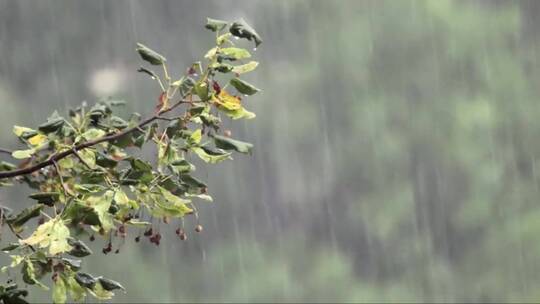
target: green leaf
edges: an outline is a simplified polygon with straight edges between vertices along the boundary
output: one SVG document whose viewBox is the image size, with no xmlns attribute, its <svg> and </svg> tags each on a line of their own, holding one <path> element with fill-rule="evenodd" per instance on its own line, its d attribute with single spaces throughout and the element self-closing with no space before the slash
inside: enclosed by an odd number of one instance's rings
<svg viewBox="0 0 540 304">
<path fill-rule="evenodd" d="M 216 154 L 210 154 L 206 151 L 203 149 L 199 147 L 194 147 L 193 146 L 192 151 L 197 154 L 199 158 L 200 158 L 207 163 L 214 164 L 229 159 L 231 159 L 231 153 L 225 152 L 226 153 Z"/>
<path fill-rule="evenodd" d="M 93 128 L 88 130 L 80 136 L 88 141 L 103 137 L 106 133 L 106 132 L 100 129 Z"/>
<path fill-rule="evenodd" d="M 207 185 L 203 182 L 196 178 L 190 175 L 186 174 L 183 174 L 179 176 L 180 180 L 190 188 L 193 189 L 197 190 L 202 189 L 207 187 Z"/>
<path fill-rule="evenodd" d="M 232 70 L 232 72 L 239 74 L 247 73 L 248 72 L 252 71 L 257 67 L 259 63 L 255 61 L 250 61 L 249 63 L 237 66 L 235 66 Z"/>
<path fill-rule="evenodd" d="M 100 282 L 96 282 L 96 283 L 92 289 L 89 289 L 89 292 L 96 298 L 100 300 L 107 300 L 111 299 L 114 295 L 114 293 L 110 291 L 104 289 Z"/>
<path fill-rule="evenodd" d="M 230 47 L 231 48 L 226 48 L 220 49 L 220 53 L 225 55 L 226 56 L 231 57 L 237 60 L 243 59 L 252 57 L 248 50 L 242 48 Z"/>
<path fill-rule="evenodd" d="M 43 289 L 45 290 L 49 290 L 49 288 L 37 280 L 36 275 L 36 271 L 34 265 L 34 263 L 28 259 L 25 259 L 22 266 L 21 271 L 23 275 L 23 281 L 28 284 L 33 285 L 37 285 Z"/>
<path fill-rule="evenodd" d="M 190 203 L 190 200 L 185 200 L 178 197 L 173 194 L 164 188 L 160 186 L 158 186 L 160 192 L 163 197 L 167 202 L 162 202 L 159 200 L 155 200 L 156 205 L 159 209 L 158 214 L 175 217 L 182 217 L 186 214 L 190 214 L 194 211 L 186 205 Z"/>
<path fill-rule="evenodd" d="M 113 220 L 112 216 L 109 212 L 109 209 L 113 200 L 114 192 L 110 190 L 107 190 L 104 195 L 100 196 L 94 196 L 88 197 L 85 201 L 86 206 L 93 208 L 97 215 L 99 219 L 102 228 L 107 232 L 113 227 Z"/>
<path fill-rule="evenodd" d="M 16 216 L 10 216 L 7 220 L 7 222 L 15 228 L 18 229 L 24 225 L 27 221 L 40 215 L 40 211 L 43 209 L 44 205 L 38 204 L 39 205 L 34 205 L 25 209 L 22 211 Z"/>
<path fill-rule="evenodd" d="M 165 57 L 144 45 L 140 43 L 137 43 L 137 46 L 136 51 L 138 52 L 142 59 L 148 62 L 153 65 L 163 65 L 166 61 Z"/>
<path fill-rule="evenodd" d="M 209 91 L 208 84 L 205 82 L 199 82 L 195 84 L 194 90 L 197 95 L 201 100 L 202 101 L 207 101 L 209 98 Z"/>
<path fill-rule="evenodd" d="M 96 158 L 95 153 L 91 150 L 87 148 L 88 149 L 84 149 L 77 152 L 80 157 L 81 157 L 85 164 L 86 165 L 87 165 L 92 169 L 96 168 Z"/>
<path fill-rule="evenodd" d="M 172 167 L 173 167 L 177 174 L 178 173 L 188 173 L 195 170 L 195 166 L 184 159 L 182 158 L 183 159 L 178 159 L 174 161 L 169 165 Z"/>
<path fill-rule="evenodd" d="M 69 156 L 62 159 L 57 162 L 60 168 L 65 169 L 71 169 L 74 167 L 75 163 L 72 156 Z"/>
<path fill-rule="evenodd" d="M 46 134 L 54 132 L 58 130 L 63 126 L 65 122 L 64 118 L 58 116 L 54 114 L 53 115 L 46 123 L 42 124 L 38 127 L 38 130 Z"/>
<path fill-rule="evenodd" d="M 230 37 L 232 37 L 232 34 L 230 33 L 226 33 L 221 35 L 216 38 L 216 44 L 220 46 L 224 44 L 225 42 L 229 41 Z"/>
<path fill-rule="evenodd" d="M 53 293 L 52 295 L 53 303 L 66 303 L 67 297 L 66 292 L 67 294 L 67 291 L 65 283 L 63 279 L 59 276 L 58 276 L 53 286 Z"/>
<path fill-rule="evenodd" d="M 83 242 L 80 240 L 78 240 L 71 238 L 69 239 L 68 240 L 68 244 L 73 247 L 72 248 L 68 253 L 70 255 L 76 257 L 84 257 L 92 254 L 92 250 Z"/>
<path fill-rule="evenodd" d="M 198 129 L 192 133 L 189 138 L 190 143 L 197 144 L 199 144 L 202 138 L 202 133 L 201 129 Z"/>
<path fill-rule="evenodd" d="M 209 18 L 207 18 L 207 22 L 205 26 L 205 28 L 206 28 L 214 32 L 222 30 L 226 27 L 228 23 L 225 21 Z"/>
<path fill-rule="evenodd" d="M 243 94 L 248 95 L 252 95 L 260 91 L 261 90 L 250 84 L 238 78 L 234 78 L 230 80 L 230 84 L 234 87 L 235 87 L 237 91 Z"/>
<path fill-rule="evenodd" d="M 111 154 L 106 154 L 99 152 L 98 152 L 96 156 L 96 164 L 102 167 L 109 168 L 113 168 L 117 166 L 118 162 L 118 161 L 114 159 L 109 155 Z"/>
<path fill-rule="evenodd" d="M 61 253 L 66 252 L 72 249 L 67 240 L 68 240 L 70 233 L 68 228 L 62 219 L 58 217 L 47 222 L 39 226 L 38 227 L 31 236 L 26 239 L 20 241 L 21 243 L 34 246 L 35 244 L 41 248 L 49 247 L 49 251 L 50 255 L 55 255 Z"/>
<path fill-rule="evenodd" d="M 114 128 L 121 130 L 126 128 L 130 125 L 125 120 L 117 116 L 112 116 L 110 119 L 111 126 Z"/>
<path fill-rule="evenodd" d="M 246 119 L 252 119 L 256 117 L 255 113 L 249 111 L 242 107 L 237 109 L 231 110 L 221 107 L 218 108 L 226 114 L 224 115 L 226 115 L 234 120 L 245 118 Z"/>
<path fill-rule="evenodd" d="M 12 157 L 16 159 L 26 159 L 32 157 L 32 155 L 36 152 L 35 149 L 28 149 L 26 150 L 21 150 L 13 151 L 12 153 Z"/>
<path fill-rule="evenodd" d="M 195 80 L 190 77 L 186 77 L 179 86 L 180 87 L 179 91 L 181 96 L 184 97 L 185 97 L 190 94 L 191 94 L 192 90 L 196 83 Z"/>
<path fill-rule="evenodd" d="M 256 47 L 260 45 L 262 43 L 262 39 L 260 37 L 253 28 L 246 23 L 244 19 L 240 19 L 231 25 L 229 30 L 231 34 L 237 37 L 246 39 L 255 42 Z"/>
<path fill-rule="evenodd" d="M 77 282 L 73 276 L 69 276 L 67 280 L 67 284 L 70 295 L 74 302 L 82 302 L 84 299 L 86 295 L 86 290 Z"/>
<path fill-rule="evenodd" d="M 38 134 L 37 131 L 34 130 L 30 128 L 19 126 L 15 125 L 13 128 L 13 133 L 18 137 L 25 139 L 27 139 L 34 136 Z"/>
<path fill-rule="evenodd" d="M 9 252 L 18 248 L 21 246 L 19 243 L 11 243 L 9 244 L 3 248 L 0 250 L 4 252 Z"/>
<path fill-rule="evenodd" d="M 29 198 L 36 200 L 38 203 L 50 206 L 54 205 L 54 203 L 59 201 L 60 196 L 60 192 L 38 192 L 40 193 L 35 193 L 30 195 Z"/>
<path fill-rule="evenodd" d="M 253 146 L 252 144 L 233 139 L 219 135 L 213 135 L 216 147 L 226 150 L 234 150 L 238 152 L 247 154 L 251 153 Z"/>
<path fill-rule="evenodd" d="M 74 277 L 74 278 L 79 285 L 83 287 L 91 289 L 94 288 L 94 287 L 97 282 L 96 278 L 89 274 L 84 272 L 78 272 Z"/>
<path fill-rule="evenodd" d="M 124 290 L 126 289 L 120 284 L 120 283 L 113 280 L 101 277 L 99 277 L 98 280 L 104 290 L 110 291 L 119 289 Z"/>
</svg>

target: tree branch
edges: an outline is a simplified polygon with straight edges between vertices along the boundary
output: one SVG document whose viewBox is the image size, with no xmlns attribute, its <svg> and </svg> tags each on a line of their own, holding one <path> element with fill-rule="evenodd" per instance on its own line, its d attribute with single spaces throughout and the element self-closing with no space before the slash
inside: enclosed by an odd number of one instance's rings
<svg viewBox="0 0 540 304">
<path fill-rule="evenodd" d="M 171 106 L 142 121 L 137 125 L 131 128 L 126 129 L 120 132 L 111 134 L 91 141 L 85 142 L 75 146 L 71 149 L 58 153 L 53 154 L 46 160 L 29 167 L 15 170 L 0 172 L 0 179 L 9 178 L 29 174 L 54 164 L 56 162 L 66 157 L 86 148 L 105 142 L 112 141 L 128 134 L 143 127 L 148 124 L 160 118 L 164 114 L 171 111 L 182 104 L 193 104 L 193 101 L 181 100 Z"/>
</svg>

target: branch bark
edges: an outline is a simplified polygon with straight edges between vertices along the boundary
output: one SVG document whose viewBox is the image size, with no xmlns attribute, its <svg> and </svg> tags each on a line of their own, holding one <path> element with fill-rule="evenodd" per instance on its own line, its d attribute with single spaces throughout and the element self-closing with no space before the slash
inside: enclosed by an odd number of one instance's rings
<svg viewBox="0 0 540 304">
<path fill-rule="evenodd" d="M 112 141 L 128 134 L 143 127 L 152 122 L 160 118 L 164 114 L 171 111 L 182 104 L 192 104 L 192 101 L 185 100 L 181 100 L 168 108 L 163 110 L 152 116 L 142 121 L 137 125 L 131 128 L 126 129 L 120 132 L 111 134 L 91 141 L 85 142 L 75 146 L 71 149 L 58 153 L 53 154 L 46 160 L 29 167 L 8 171 L 4 171 L 0 172 L 0 179 L 7 178 L 11 178 L 32 173 L 49 166 L 66 157 L 86 148 L 105 142 Z"/>
</svg>

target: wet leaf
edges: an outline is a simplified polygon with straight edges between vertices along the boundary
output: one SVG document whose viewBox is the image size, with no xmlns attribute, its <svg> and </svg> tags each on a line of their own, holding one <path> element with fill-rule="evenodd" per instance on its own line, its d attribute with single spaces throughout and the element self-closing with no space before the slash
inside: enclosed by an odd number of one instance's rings
<svg viewBox="0 0 540 304">
<path fill-rule="evenodd" d="M 233 58 L 236 60 L 244 59 L 249 57 L 250 59 L 251 55 L 248 50 L 241 48 L 232 47 L 228 48 L 223 48 L 219 50 L 220 54 L 225 54 L 223 55 L 230 57 L 228 58 Z"/>
<path fill-rule="evenodd" d="M 69 239 L 68 240 L 68 244 L 73 248 L 67 253 L 70 255 L 76 257 L 84 257 L 92 254 L 91 250 L 83 241 L 71 238 Z"/>
<path fill-rule="evenodd" d="M 29 198 L 36 200 L 38 203 L 50 206 L 54 205 L 54 203 L 59 201 L 60 196 L 60 192 L 38 192 L 40 193 L 36 193 L 29 195 Z"/>
<path fill-rule="evenodd" d="M 179 87 L 180 87 L 179 90 L 180 94 L 183 98 L 190 94 L 191 94 L 192 90 L 196 83 L 191 77 L 186 77 L 182 82 Z"/>
<path fill-rule="evenodd" d="M 67 291 L 65 283 L 63 279 L 59 276 L 58 276 L 53 286 L 53 293 L 52 295 L 53 303 L 66 303 L 67 299 Z"/>
<path fill-rule="evenodd" d="M 100 282 L 96 282 L 96 283 L 93 288 L 88 291 L 96 298 L 100 300 L 106 300 L 111 299 L 114 295 L 114 293 L 110 291 L 105 290 L 101 284 Z"/>
<path fill-rule="evenodd" d="M 211 164 L 219 163 L 220 162 L 229 159 L 231 159 L 231 153 L 225 152 L 226 153 L 216 154 L 211 154 L 209 153 L 205 150 L 199 147 L 193 147 L 192 150 L 200 158 L 204 161 Z"/>
<path fill-rule="evenodd" d="M 83 133 L 82 136 L 82 138 L 87 139 L 85 140 L 89 141 L 103 137 L 106 133 L 106 132 L 100 129 L 92 128 Z"/>
<path fill-rule="evenodd" d="M 84 149 L 77 152 L 80 157 L 81 157 L 85 164 L 86 165 L 90 167 L 92 169 L 96 168 L 96 158 L 95 154 L 92 150 L 88 149 Z"/>
<path fill-rule="evenodd" d="M 184 159 L 177 159 L 170 164 L 170 166 L 174 167 L 174 171 L 175 169 L 177 173 L 188 173 L 195 170 L 195 166 Z"/>
<path fill-rule="evenodd" d="M 244 19 L 240 19 L 232 24 L 229 29 L 231 34 L 237 37 L 246 39 L 255 42 L 256 47 L 260 45 L 262 43 L 262 39 L 260 37 L 256 32 L 251 26 L 247 24 Z"/>
<path fill-rule="evenodd" d="M 86 295 L 86 291 L 84 287 L 83 287 L 77 282 L 73 276 L 70 276 L 67 280 L 67 284 L 70 296 L 75 302 L 82 302 L 84 299 Z"/>
<path fill-rule="evenodd" d="M 58 130 L 63 126 L 65 122 L 64 118 L 60 117 L 56 117 L 51 119 L 47 122 L 43 124 L 38 127 L 38 130 L 46 134 L 54 132 Z"/>
<path fill-rule="evenodd" d="M 257 88 L 251 84 L 238 78 L 234 78 L 230 80 L 230 84 L 234 87 L 241 93 L 247 95 L 252 95 L 260 91 L 261 90 Z"/>
<path fill-rule="evenodd" d="M 225 21 L 209 18 L 207 18 L 207 22 L 205 26 L 205 28 L 206 28 L 214 32 L 222 30 L 226 27 L 228 23 Z"/>
<path fill-rule="evenodd" d="M 12 157 L 16 159 L 24 159 L 32 157 L 32 156 L 36 151 L 33 149 L 28 149 L 26 150 L 21 150 L 13 151 L 12 153 Z"/>
<path fill-rule="evenodd" d="M 232 70 L 232 72 L 239 74 L 247 73 L 248 72 L 253 71 L 257 67 L 259 63 L 255 61 L 250 61 L 249 63 L 237 66 L 235 66 Z"/>
<path fill-rule="evenodd" d="M 38 132 L 30 128 L 19 126 L 15 125 L 13 128 L 13 133 L 18 137 L 25 139 L 27 139 L 36 135 L 37 133 Z"/>
<path fill-rule="evenodd" d="M 247 154 L 251 153 L 253 146 L 252 144 L 233 139 L 219 135 L 213 135 L 216 147 L 226 150 L 234 150 L 241 153 L 245 153 Z"/>
<path fill-rule="evenodd" d="M 22 266 L 21 271 L 21 272 L 23 276 L 23 281 L 28 284 L 33 285 L 37 285 L 43 289 L 45 290 L 49 290 L 49 288 L 37 280 L 36 275 L 35 266 L 34 268 L 34 263 L 28 259 L 25 259 Z"/>
<path fill-rule="evenodd" d="M 153 65 L 163 65 L 166 61 L 165 57 L 164 57 L 158 53 L 144 45 L 140 43 L 137 43 L 137 46 L 136 51 L 138 52 L 142 59 L 148 62 Z"/>
<path fill-rule="evenodd" d="M 22 227 L 27 221 L 40 215 L 40 211 L 42 210 L 44 206 L 40 204 L 36 205 L 34 205 L 25 209 L 15 216 L 10 216 L 7 220 L 8 223 L 16 228 Z"/>
<path fill-rule="evenodd" d="M 16 249 L 20 247 L 22 245 L 18 243 L 11 243 L 9 244 L 3 248 L 2 247 L 1 251 L 6 252 L 8 252 Z"/>
<path fill-rule="evenodd" d="M 50 255 L 55 255 L 61 253 L 66 252 L 72 249 L 67 240 L 68 240 L 70 234 L 69 230 L 62 219 L 58 218 L 55 218 L 39 226 L 38 227 L 31 236 L 26 239 L 20 241 L 21 243 L 34 246 L 35 244 L 41 248 L 45 248 L 49 247 L 49 251 Z"/>
<path fill-rule="evenodd" d="M 98 280 L 104 290 L 110 291 L 119 289 L 124 290 L 126 289 L 120 284 L 120 283 L 113 280 L 101 277 L 99 277 Z"/>
<path fill-rule="evenodd" d="M 97 283 L 97 279 L 95 278 L 91 275 L 87 273 L 83 272 L 77 272 L 74 278 L 79 285 L 86 288 L 92 289 L 95 285 Z"/>
</svg>

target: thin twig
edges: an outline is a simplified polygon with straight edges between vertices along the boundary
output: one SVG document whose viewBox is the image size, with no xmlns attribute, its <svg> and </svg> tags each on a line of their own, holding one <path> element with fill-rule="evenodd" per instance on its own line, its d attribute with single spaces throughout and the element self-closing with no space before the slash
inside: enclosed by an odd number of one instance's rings
<svg viewBox="0 0 540 304">
<path fill-rule="evenodd" d="M 0 153 L 7 154 L 11 155 L 12 153 L 13 152 L 7 149 L 1 148 L 0 149 Z"/>
<path fill-rule="evenodd" d="M 63 190 L 66 197 L 66 199 L 68 195 L 69 197 L 69 193 L 66 185 L 65 185 L 63 177 L 62 177 L 60 169 L 56 161 L 53 161 L 53 164 L 56 172 L 59 178 L 62 185 Z"/>
</svg>

